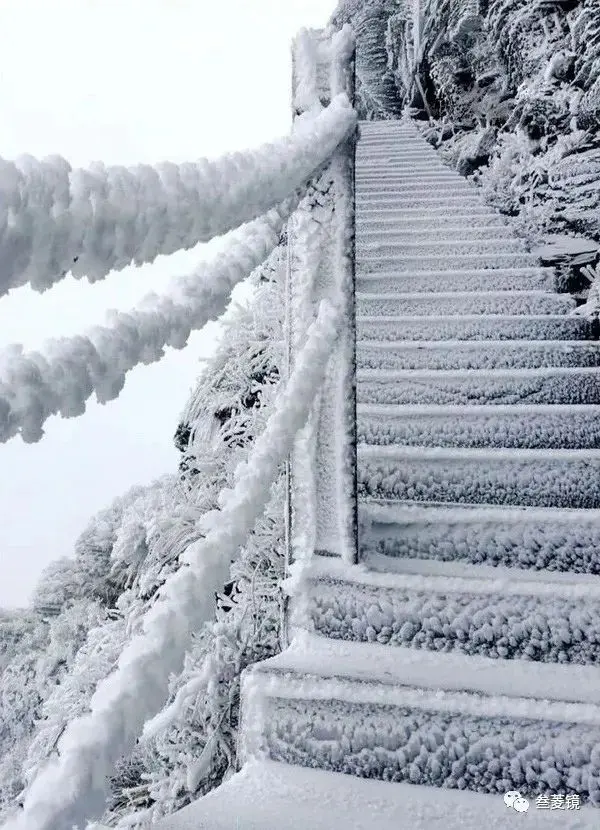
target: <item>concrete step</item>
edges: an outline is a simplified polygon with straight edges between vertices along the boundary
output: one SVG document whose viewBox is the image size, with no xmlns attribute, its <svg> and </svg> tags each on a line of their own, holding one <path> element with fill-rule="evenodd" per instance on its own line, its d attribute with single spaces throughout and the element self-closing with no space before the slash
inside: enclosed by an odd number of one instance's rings
<svg viewBox="0 0 600 830">
<path fill-rule="evenodd" d="M 357 291 L 356 298 L 357 314 L 365 316 L 417 315 L 422 316 L 487 314 L 494 315 L 566 314 L 575 307 L 575 301 L 570 295 L 539 291 L 497 291 L 463 292 L 456 291 L 444 293 L 411 293 L 367 294 Z"/>
<path fill-rule="evenodd" d="M 362 643 L 334 641 L 314 635 L 297 636 L 290 649 L 244 673 L 242 684 L 242 704 L 244 713 L 242 757 L 264 757 L 285 763 L 340 772 L 364 778 L 403 781 L 443 788 L 500 793 L 526 785 L 529 794 L 556 792 L 575 794 L 584 802 L 599 789 L 600 707 L 596 704 L 599 679 L 597 667 L 520 662 L 518 673 L 512 661 Z"/>
<path fill-rule="evenodd" d="M 595 339 L 597 327 L 594 323 L 578 316 L 554 315 L 521 316 L 517 315 L 472 315 L 436 317 L 428 316 L 394 316 L 386 317 L 357 315 L 357 336 L 359 340 L 397 341 L 402 340 L 440 340 L 505 340 L 520 339 L 543 340 L 580 340 Z"/>
<path fill-rule="evenodd" d="M 565 579 L 547 579 L 544 574 L 532 573 L 525 580 L 520 570 L 463 567 L 459 570 L 430 560 L 399 561 L 392 572 L 370 568 L 368 562 L 353 566 L 335 558 L 315 557 L 304 570 L 301 585 L 297 586 L 291 605 L 291 625 L 334 640 L 381 644 L 392 646 L 504 659 L 521 659 L 547 663 L 597 665 L 600 660 L 600 576 L 581 575 Z"/>
<path fill-rule="evenodd" d="M 600 343 L 596 341 L 538 341 L 524 340 L 475 342 L 471 341 L 368 341 L 360 340 L 357 349 L 357 369 L 388 370 L 427 369 L 431 370 L 474 369 L 526 369 L 560 367 L 600 367 Z"/>
<path fill-rule="evenodd" d="M 600 406 L 572 405 L 484 405 L 480 406 L 456 405 L 395 405 L 359 404 L 357 408 L 357 434 L 359 443 L 378 445 L 472 448 L 579 449 L 600 449 Z"/>
<path fill-rule="evenodd" d="M 404 211 L 395 209 L 382 211 L 363 211 L 357 204 L 356 228 L 357 236 L 363 232 L 373 231 L 407 233 L 429 233 L 434 229 L 446 232 L 448 228 L 455 228 L 458 222 L 461 228 L 474 228 L 480 226 L 493 226 L 499 228 L 512 228 L 509 218 L 493 211 L 490 207 L 478 208 L 473 211 L 462 213 L 459 218 L 455 214 L 443 213 L 436 214 L 434 223 L 427 212 Z"/>
<path fill-rule="evenodd" d="M 378 501 L 362 502 L 359 507 L 361 558 L 381 558 L 381 567 L 387 571 L 405 559 L 403 566 L 414 560 L 428 559 L 454 567 L 476 565 L 482 567 L 519 569 L 524 579 L 529 572 L 561 573 L 568 579 L 574 574 L 600 574 L 600 511 L 587 509 L 533 508 L 493 506 L 424 504 Z"/>
<path fill-rule="evenodd" d="M 499 795 L 451 790 L 369 779 L 253 758 L 224 783 L 182 809 L 159 820 L 151 830 L 234 830 L 336 830 L 373 830 L 373 817 L 376 804 L 377 830 L 447 830 L 454 827 L 463 830 L 481 830 L 481 816 L 485 816 L 487 830 L 506 830 L 507 808 Z M 527 830 L 597 830 L 598 815 L 594 807 L 549 810 L 549 798 L 546 809 L 529 809 Z M 110 830 L 96 823 L 93 830 Z"/>
<path fill-rule="evenodd" d="M 370 273 L 394 270 L 398 272 L 414 271 L 450 270 L 455 271 L 460 269 L 473 270 L 504 268 L 530 268 L 539 266 L 539 257 L 534 253 L 499 253 L 457 254 L 421 256 L 413 255 L 375 255 L 369 256 L 359 251 L 356 257 L 356 269 L 359 276 L 363 273 Z"/>
<path fill-rule="evenodd" d="M 600 491 L 598 484 L 600 473 L 600 450 L 493 449 L 435 448 L 367 445 L 362 443 L 358 448 L 358 490 L 362 497 L 403 501 L 467 504 L 512 505 L 537 507 L 600 508 Z"/>
<path fill-rule="evenodd" d="M 401 194 L 402 193 L 374 191 L 368 194 L 357 194 L 356 201 L 361 210 L 380 207 L 393 208 L 439 207 L 444 206 L 456 211 L 455 215 L 460 216 L 460 212 L 464 209 L 468 209 L 474 206 L 486 206 L 478 192 L 456 192 L 419 195 L 411 193 Z"/>
<path fill-rule="evenodd" d="M 356 241 L 356 250 L 362 256 L 371 256 L 378 255 L 387 257 L 398 256 L 431 256 L 433 252 L 437 256 L 451 255 L 481 254 L 486 256 L 493 253 L 501 254 L 515 252 L 527 253 L 527 246 L 524 240 L 517 238 L 508 238 L 476 240 L 464 239 L 460 236 L 452 240 L 441 240 L 436 244 L 428 240 L 423 242 L 408 241 L 395 234 L 390 234 L 388 239 L 374 238 L 372 234 L 366 232 L 360 234 Z"/>
<path fill-rule="evenodd" d="M 459 269 L 454 271 L 442 270 L 410 272 L 378 272 L 356 275 L 356 287 L 358 292 L 389 294 L 396 292 L 406 293 L 465 292 L 490 291 L 554 291 L 562 286 L 553 269 L 536 267 L 530 268 L 478 269 Z"/>
<path fill-rule="evenodd" d="M 359 369 L 357 373 L 357 392 L 359 403 L 397 404 L 444 405 L 508 405 L 521 403 L 538 404 L 600 404 L 600 371 L 596 368 L 565 368 L 454 370 L 381 370 Z"/>
<path fill-rule="evenodd" d="M 438 165 L 419 165 L 419 171 L 414 170 L 414 164 L 408 169 L 398 170 L 394 167 L 390 167 L 386 164 L 378 165 L 373 163 L 356 171 L 355 176 L 356 184 L 374 184 L 388 181 L 403 186 L 412 185 L 417 187 L 438 184 L 463 184 L 476 192 L 481 193 L 476 187 L 460 177 L 456 172 L 447 167 Z"/>
</svg>

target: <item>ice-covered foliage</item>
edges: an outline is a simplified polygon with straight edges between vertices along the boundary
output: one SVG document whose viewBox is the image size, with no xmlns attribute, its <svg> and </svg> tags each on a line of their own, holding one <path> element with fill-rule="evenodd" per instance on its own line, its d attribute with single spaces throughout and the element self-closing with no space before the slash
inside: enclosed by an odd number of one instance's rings
<svg viewBox="0 0 600 830">
<path fill-rule="evenodd" d="M 390 117 L 403 105 L 413 106 L 417 115 L 430 121 L 425 133 L 465 175 L 476 174 L 477 181 L 494 204 L 504 212 L 518 217 L 529 236 L 548 230 L 563 230 L 600 238 L 600 5 L 598 0 L 568 0 L 552 3 L 541 0 L 490 0 L 486 2 L 454 2 L 450 0 L 426 0 L 420 3 L 420 24 L 417 30 L 411 2 L 348 1 L 339 4 L 333 22 L 350 21 L 357 32 L 357 54 L 367 54 L 368 71 L 363 70 L 363 101 L 372 96 L 365 117 Z M 387 36 L 372 27 L 365 34 L 361 28 L 365 14 L 387 19 Z M 378 92 L 392 71 L 396 92 L 392 103 L 384 102 Z M 387 48 L 388 64 L 381 65 L 379 53 Z"/>
<path fill-rule="evenodd" d="M 108 610 L 104 624 L 91 628 L 72 664 L 65 666 L 60 684 L 46 691 L 35 688 L 35 701 L 30 700 L 31 684 L 13 660 L 5 681 L 18 672 L 18 687 L 23 686 L 22 708 L 39 719 L 36 727 L 30 725 L 17 745 L 16 738 L 5 747 L 3 805 L 14 810 L 18 793 L 58 752 L 58 742 L 70 721 L 87 711 L 97 683 L 114 668 L 125 641 L 131 636 L 165 578 L 177 565 L 177 558 L 189 543 L 199 538 L 198 519 L 207 511 L 218 507 L 217 497 L 223 486 L 231 484 L 236 467 L 245 456 L 257 432 L 263 429 L 275 390 L 282 353 L 281 330 L 282 310 L 280 277 L 284 258 L 281 245 L 265 264 L 254 272 L 251 299 L 228 309 L 220 348 L 205 368 L 185 414 L 188 442 L 185 448 L 184 476 L 167 476 L 148 487 L 136 487 L 92 520 L 77 542 L 75 558 L 51 565 L 35 592 L 37 613 L 51 614 L 58 624 L 69 614 L 69 602 L 87 597 L 99 599 Z M 246 567 L 230 578 L 240 585 L 230 596 L 231 603 L 243 600 L 250 591 L 265 613 L 258 623 L 252 617 L 253 633 L 249 643 L 244 629 L 245 650 L 240 666 L 263 654 L 265 626 L 273 630 L 270 649 L 277 637 L 279 622 L 278 595 L 269 591 L 281 567 L 279 546 L 282 533 L 282 506 L 276 501 L 241 555 Z M 155 803 L 144 775 L 156 781 L 153 792 L 181 773 L 178 750 L 158 754 L 150 744 L 143 752 L 120 759 L 112 778 L 107 820 L 118 821 Z M 47 628 L 35 614 L 31 623 L 24 619 L 22 637 L 16 621 L 5 622 L 6 637 L 2 637 L 7 659 L 14 656 L 17 636 L 21 641 L 32 626 Z M 214 646 L 214 636 L 208 628 L 188 660 L 182 682 L 189 677 Z M 189 759 L 206 738 L 209 721 L 199 720 L 189 734 L 184 720 L 178 748 L 190 737 Z M 243 601 L 230 616 L 222 603 L 220 615 L 232 624 L 231 642 L 235 645 L 238 627 L 244 628 Z M 22 652 L 35 664 L 46 644 L 47 635 L 39 642 L 23 642 Z M 203 788 L 219 782 L 219 765 L 211 761 Z M 223 700 L 207 700 L 215 724 L 221 716 L 215 714 Z M 179 803 L 176 798 L 155 809 L 165 812 Z M 216 424 L 208 441 L 203 424 Z M 267 615 L 266 593 L 275 607 Z M 224 659 L 234 662 L 239 658 L 223 651 Z M 185 790 L 182 798 L 192 798 L 193 791 Z M 229 668 L 223 671 L 235 686 Z M 176 720 L 170 736 L 178 729 Z"/>
<path fill-rule="evenodd" d="M 167 694 L 170 674 L 177 670 L 192 642 L 193 635 L 213 618 L 214 596 L 227 581 L 230 565 L 271 498 L 272 486 L 300 427 L 304 424 L 324 376 L 330 353 L 342 320 L 342 311 L 323 299 L 285 388 L 280 389 L 264 430 L 255 440 L 247 458 L 236 467 L 233 487 L 220 490 L 217 508 L 205 513 L 197 525 L 203 538 L 187 545 L 179 556 L 176 570 L 169 574 L 160 588 L 159 597 L 137 621 L 136 628 L 120 655 L 116 669 L 99 683 L 89 703 L 89 712 L 69 722 L 58 743 L 58 757 L 48 762 L 28 788 L 22 810 L 8 828 L 49 830 L 59 822 L 77 822 L 94 816 L 103 809 L 109 777 L 120 758 L 132 751 L 145 721 L 159 711 Z"/>
</svg>

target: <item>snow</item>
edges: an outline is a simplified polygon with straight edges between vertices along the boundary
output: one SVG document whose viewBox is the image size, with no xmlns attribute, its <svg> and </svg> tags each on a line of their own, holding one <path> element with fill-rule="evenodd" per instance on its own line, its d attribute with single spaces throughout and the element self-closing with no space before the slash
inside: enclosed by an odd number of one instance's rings
<svg viewBox="0 0 600 830">
<path fill-rule="evenodd" d="M 172 280 L 170 292 L 162 296 L 147 294 L 137 308 L 128 313 L 112 311 L 108 315 L 109 325 L 92 329 L 88 335 L 49 341 L 44 352 L 24 352 L 21 346 L 12 346 L 0 355 L 0 442 L 5 442 L 18 433 L 28 442 L 39 441 L 43 435 L 43 424 L 52 414 L 59 413 L 64 417 L 75 417 L 85 412 L 85 403 L 94 391 L 99 402 L 104 403 L 117 397 L 124 386 L 126 373 L 140 363 L 147 364 L 160 360 L 167 345 L 180 349 L 185 346 L 191 332 L 199 329 L 225 311 L 232 289 L 260 264 L 278 244 L 280 232 L 295 203 L 294 198 L 260 218 L 234 231 L 225 250 L 211 262 L 203 263 L 194 273 Z"/>
<path fill-rule="evenodd" d="M 358 425 L 359 440 L 368 444 L 386 445 L 397 444 L 416 446 L 443 447 L 537 448 L 592 449 L 600 445 L 600 409 L 596 406 L 515 404 L 511 406 L 480 405 L 475 408 L 467 406 L 410 406 L 401 407 L 359 404 Z"/>
<path fill-rule="evenodd" d="M 434 789 L 422 786 L 369 780 L 327 771 L 297 767 L 266 760 L 251 760 L 223 786 L 176 814 L 164 819 L 156 825 L 156 830 L 264 830 L 374 830 L 466 830 L 480 830 L 483 822 L 488 830 L 501 830 L 518 823 L 530 830 L 594 830 L 597 823 L 597 811 L 584 807 L 579 810 L 538 810 L 532 807 L 518 818 L 509 813 L 501 795 L 491 796 L 474 793 Z"/>
<path fill-rule="evenodd" d="M 354 690 L 365 699 L 398 700 L 406 693 L 417 701 L 419 691 L 428 690 L 432 695 L 421 695 L 424 701 L 415 705 L 425 708 L 429 705 L 455 711 L 455 703 L 463 694 L 469 697 L 469 710 L 484 713 L 488 704 L 490 717 L 495 706 L 507 713 L 514 707 L 514 711 L 533 719 L 583 723 L 600 725 L 600 709 L 597 692 L 600 675 L 600 668 L 593 666 L 578 666 L 541 663 L 530 661 L 509 661 L 479 656 L 470 656 L 370 643 L 334 640 L 299 629 L 287 651 L 256 665 L 245 677 L 244 683 L 249 689 L 275 678 L 274 686 L 285 682 L 287 675 L 291 673 L 300 678 L 312 675 L 344 684 L 368 684 L 364 691 Z M 321 685 L 314 683 L 302 693 L 314 699 L 329 697 Z M 350 691 L 344 690 L 343 699 L 353 700 Z M 482 701 L 480 696 L 489 696 L 490 700 Z"/>
<path fill-rule="evenodd" d="M 460 339 L 475 341 L 503 339 L 559 340 L 588 339 L 592 333 L 592 327 L 589 321 L 580 318 L 561 315 L 452 315 L 435 317 L 429 316 L 373 316 L 357 315 L 357 333 L 359 339 L 372 340 L 432 340 Z"/>
<path fill-rule="evenodd" d="M 12 162 L 0 159 L 0 191 L 3 200 L 0 215 L 0 296 L 14 288 L 29 282 L 35 290 L 45 290 L 70 272 L 77 277 L 85 275 L 91 280 L 101 279 L 113 270 L 153 261 L 159 255 L 166 255 L 207 241 L 261 215 L 305 185 L 354 127 L 357 119 L 345 93 L 339 93 L 324 110 L 305 121 L 290 135 L 251 151 L 180 165 L 165 162 L 152 167 L 144 164 L 133 168 L 107 167 L 98 162 L 87 169 L 74 169 L 60 156 L 39 161 L 27 156 Z"/>
<path fill-rule="evenodd" d="M 495 660 L 360 643 L 338 643 L 301 632 L 296 646 L 245 674 L 243 682 L 244 700 L 243 755 L 348 773 L 361 777 L 499 794 L 526 785 L 528 793 L 567 792 L 598 802 L 598 745 L 600 710 L 595 702 L 596 668 L 524 663 Z M 572 675 L 581 672 L 582 689 L 573 691 Z"/>
<path fill-rule="evenodd" d="M 331 349 L 340 328 L 341 313 L 323 300 L 317 318 L 308 331 L 306 343 L 262 435 L 256 440 L 247 460 L 236 471 L 234 488 L 222 490 L 219 499 L 220 509 L 205 514 L 201 521 L 204 538 L 189 546 L 181 558 L 179 569 L 170 575 L 160 591 L 160 597 L 145 615 L 141 632 L 130 639 L 120 656 L 116 670 L 100 683 L 90 703 L 90 713 L 71 722 L 58 743 L 59 757 L 48 764 L 28 789 L 22 811 L 3 830 L 54 830 L 59 824 L 80 822 L 102 812 L 109 779 L 116 761 L 133 748 L 146 720 L 158 712 L 166 699 L 170 674 L 179 669 L 192 636 L 214 614 L 214 596 L 227 581 L 231 561 L 265 508 L 277 471 L 289 452 L 295 435 L 305 422 L 316 393 L 321 384 Z"/>
<path fill-rule="evenodd" d="M 600 388 L 597 382 L 597 369 L 587 367 L 541 367 L 533 369 L 515 369 L 387 370 L 359 369 L 357 373 L 359 401 L 367 403 L 390 404 L 508 404 L 524 402 L 543 404 L 598 404 L 600 400 Z M 438 318 L 431 317 L 434 324 L 439 322 Z"/>
<path fill-rule="evenodd" d="M 443 292 L 427 294 L 423 292 L 413 294 L 400 292 L 376 294 L 357 292 L 356 297 L 358 312 L 366 316 L 398 314 L 420 316 L 444 314 L 459 314 L 506 315 L 557 314 L 569 312 L 575 305 L 574 299 L 568 295 L 563 295 L 540 291 L 524 291 L 513 291 Z M 366 258 L 358 261 L 364 266 L 371 263 Z"/>
<path fill-rule="evenodd" d="M 396 571 L 392 574 L 357 569 L 343 571 L 328 564 L 323 567 L 312 567 L 306 575 L 305 592 L 298 591 L 294 605 L 293 622 L 319 634 L 337 640 L 367 642 L 429 650 L 439 653 L 457 653 L 515 660 L 533 660 L 543 663 L 596 664 L 600 656 L 600 631 L 596 611 L 600 595 L 600 583 L 596 577 L 584 576 L 568 581 L 520 580 L 515 572 L 496 572 L 491 576 L 477 573 L 437 573 L 435 567 L 427 569 L 428 562 L 422 562 L 418 573 Z"/>
</svg>

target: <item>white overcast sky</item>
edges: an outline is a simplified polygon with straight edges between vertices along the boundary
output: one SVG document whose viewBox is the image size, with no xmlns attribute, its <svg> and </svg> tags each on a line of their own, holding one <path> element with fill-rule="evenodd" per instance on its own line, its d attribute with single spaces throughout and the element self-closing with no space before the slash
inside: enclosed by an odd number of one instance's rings
<svg viewBox="0 0 600 830">
<path fill-rule="evenodd" d="M 299 27 L 324 25 L 337 0 L 0 0 L 0 157 L 9 158 L 25 153 L 40 157 L 57 152 L 79 167 L 95 160 L 125 164 L 169 160 L 179 162 L 252 147 L 287 132 L 290 123 L 289 42 Z M 50 418 L 42 442 L 26 446 L 19 437 L 0 447 L 0 606 L 25 605 L 44 565 L 57 557 L 72 554 L 74 541 L 92 515 L 131 486 L 175 470 L 178 458 L 171 438 L 198 369 L 198 358 L 210 350 L 211 332 L 193 335 L 185 352 L 169 351 L 162 363 L 130 372 L 122 396 L 103 407 L 90 400 L 85 416 L 75 419 Z M 37 349 L 47 337 L 76 334 L 103 320 L 106 308 L 128 309 L 148 290 L 161 291 L 170 275 L 187 272 L 202 256 L 203 246 L 143 268 L 119 272 L 96 284 L 68 279 L 42 295 L 23 287 L 0 300 L 0 349 L 15 341 Z"/>
</svg>

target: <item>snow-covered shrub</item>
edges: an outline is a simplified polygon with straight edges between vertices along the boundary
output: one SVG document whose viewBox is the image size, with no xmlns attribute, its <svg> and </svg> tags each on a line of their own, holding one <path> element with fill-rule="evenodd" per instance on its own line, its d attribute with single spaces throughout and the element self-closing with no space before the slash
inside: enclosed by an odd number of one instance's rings
<svg viewBox="0 0 600 830">
<path fill-rule="evenodd" d="M 182 672 L 172 679 L 170 704 L 153 720 L 152 734 L 132 759 L 124 759 L 112 783 L 112 799 L 102 822 L 121 829 L 147 826 L 148 822 L 183 806 L 220 783 L 235 765 L 240 672 L 249 664 L 275 653 L 280 648 L 281 596 L 277 586 L 283 571 L 283 481 L 280 477 L 265 515 L 257 524 L 231 571 L 231 580 L 219 597 L 216 621 L 198 632 Z M 236 467 L 247 455 L 254 437 L 262 431 L 271 409 L 283 362 L 283 272 L 286 250 L 282 244 L 253 275 L 245 291 L 251 296 L 232 304 L 223 319 L 218 349 L 207 361 L 183 414 L 174 441 L 183 454 L 179 476 L 166 487 L 136 502 L 125 512 L 112 552 L 113 570 L 126 576 L 126 584 L 135 597 L 132 608 L 145 604 L 189 540 L 200 514 L 218 508 L 219 491 L 231 485 Z M 170 510 L 158 509 L 156 502 L 175 490 L 178 495 Z M 152 542 L 153 534 L 159 534 L 160 544 Z M 155 514 L 152 527 L 147 524 Z"/>
</svg>

